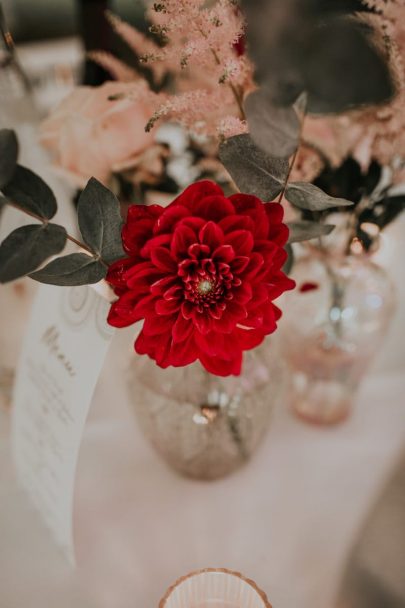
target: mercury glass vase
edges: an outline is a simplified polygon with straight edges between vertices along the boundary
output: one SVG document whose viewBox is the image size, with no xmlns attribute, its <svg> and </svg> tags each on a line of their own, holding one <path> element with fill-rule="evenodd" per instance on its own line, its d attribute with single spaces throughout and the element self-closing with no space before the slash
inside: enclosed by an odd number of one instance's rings
<svg viewBox="0 0 405 608">
<path fill-rule="evenodd" d="M 300 417 L 310 422 L 320 424 L 333 424 L 342 421 L 349 415 L 360 383 L 382 343 L 395 307 L 395 289 L 385 270 L 376 264 L 366 255 L 331 255 L 325 252 L 311 253 L 298 260 L 294 267 L 293 276 L 297 283 L 295 291 L 289 295 L 285 302 L 280 342 L 288 369 L 288 382 L 286 397 L 294 412 Z"/>
<path fill-rule="evenodd" d="M 137 419 L 145 435 L 159 454 L 170 466 L 183 475 L 196 479 L 209 480 L 226 476 L 246 463 L 258 447 L 269 426 L 272 411 L 282 392 L 283 368 L 270 343 L 244 354 L 243 373 L 239 376 L 221 377 L 210 374 L 198 363 L 186 367 L 162 369 L 146 357 L 135 358 L 130 371 L 130 392 Z"/>
</svg>

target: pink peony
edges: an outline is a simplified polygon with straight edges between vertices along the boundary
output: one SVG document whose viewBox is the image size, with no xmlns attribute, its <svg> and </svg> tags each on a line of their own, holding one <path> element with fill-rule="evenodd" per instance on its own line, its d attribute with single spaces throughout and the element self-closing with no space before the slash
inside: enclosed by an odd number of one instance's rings
<svg viewBox="0 0 405 608">
<path fill-rule="evenodd" d="M 144 83 L 128 83 L 108 82 L 99 87 L 78 87 L 65 99 L 57 107 L 41 126 L 41 142 L 53 153 L 56 167 L 71 178 L 77 186 L 83 187 L 92 176 L 107 185 L 113 172 L 120 171 L 123 166 L 128 167 L 132 161 L 153 142 L 153 135 L 145 132 L 145 126 L 154 110 L 151 103 L 152 95 Z"/>
</svg>

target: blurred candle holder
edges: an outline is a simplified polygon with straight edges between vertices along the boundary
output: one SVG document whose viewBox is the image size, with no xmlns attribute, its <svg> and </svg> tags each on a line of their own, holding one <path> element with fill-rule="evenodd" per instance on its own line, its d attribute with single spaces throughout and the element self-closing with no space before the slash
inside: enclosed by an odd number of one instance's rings
<svg viewBox="0 0 405 608">
<path fill-rule="evenodd" d="M 208 568 L 188 574 L 177 581 L 167 592 L 159 604 L 159 608 L 272 608 L 264 592 L 260 590 L 254 582 L 246 578 L 239 573 L 223 569 Z"/>
<path fill-rule="evenodd" d="M 359 385 L 381 345 L 394 312 L 396 300 L 394 287 L 385 270 L 373 262 L 369 256 L 363 253 L 356 255 L 341 255 L 314 250 L 297 261 L 292 274 L 297 283 L 296 291 L 289 294 L 284 307 L 284 318 L 280 329 L 282 333 L 281 345 L 288 368 L 287 400 L 296 415 L 311 423 L 327 425 L 341 422 L 349 415 Z"/>
</svg>

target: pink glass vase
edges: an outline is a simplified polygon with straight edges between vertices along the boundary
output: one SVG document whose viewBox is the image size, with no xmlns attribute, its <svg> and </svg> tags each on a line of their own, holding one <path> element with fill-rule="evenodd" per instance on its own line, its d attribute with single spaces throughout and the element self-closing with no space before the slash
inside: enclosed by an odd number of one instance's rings
<svg viewBox="0 0 405 608">
<path fill-rule="evenodd" d="M 364 254 L 345 256 L 313 251 L 296 261 L 292 277 L 298 282 L 295 292 L 290 294 L 284 305 L 284 319 L 281 327 L 283 352 L 288 368 L 287 400 L 293 410 L 299 417 L 316 424 L 335 424 L 345 419 L 350 413 L 358 387 L 380 347 L 386 332 L 395 307 L 395 292 L 391 281 L 385 271 Z"/>
</svg>

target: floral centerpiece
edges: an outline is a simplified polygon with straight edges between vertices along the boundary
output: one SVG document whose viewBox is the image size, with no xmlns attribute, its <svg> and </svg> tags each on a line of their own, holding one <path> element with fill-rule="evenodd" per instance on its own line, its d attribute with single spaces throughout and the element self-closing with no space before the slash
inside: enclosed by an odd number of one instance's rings
<svg viewBox="0 0 405 608">
<path fill-rule="evenodd" d="M 251 419 L 252 390 L 260 389 L 262 403 L 268 403 L 271 388 L 268 364 L 255 364 L 244 377 L 243 352 L 258 352 L 265 336 L 274 332 L 281 313 L 273 301 L 295 284 L 288 276 L 292 262 L 292 243 L 327 236 L 335 227 L 323 218 L 331 209 L 352 207 L 350 198 L 332 196 L 312 183 L 294 178 L 307 114 L 343 113 L 360 106 L 390 102 L 398 90 L 386 52 L 378 47 L 378 28 L 363 25 L 371 10 L 356 0 L 344 6 L 311 2 L 263 0 L 252 3 L 221 0 L 212 3 L 168 0 L 150 5 L 150 36 L 146 37 L 112 16 L 111 22 L 138 55 L 136 70 L 107 55 L 94 56 L 121 80 L 95 89 L 80 88 L 43 125 L 42 140 L 55 151 L 57 164 L 81 185 L 92 175 L 79 197 L 77 209 L 81 238 L 67 234 L 65 228 L 52 222 L 57 206 L 52 190 L 36 175 L 17 164 L 18 144 L 12 131 L 3 130 L 0 136 L 0 186 L 5 197 L 1 201 L 33 217 L 34 223 L 12 232 L 0 246 L 0 281 L 5 282 L 27 275 L 37 281 L 61 286 L 91 284 L 105 279 L 116 292 L 108 321 L 117 328 L 144 322 L 134 348 L 168 370 L 205 369 L 203 381 L 176 375 L 162 385 L 184 389 L 191 385 L 200 402 L 192 420 L 201 426 L 225 419 L 239 460 L 245 460 L 263 432 L 254 432 L 250 443 L 237 413 L 241 403 L 249 401 L 247 419 Z M 196 138 L 204 136 L 201 146 L 210 148 L 227 181 L 227 192 L 211 179 L 191 184 L 167 206 L 136 201 L 121 218 L 116 180 L 139 184 L 139 175 L 145 175 L 156 158 L 157 123 L 178 121 Z M 285 199 L 304 216 L 285 225 L 281 203 Z M 220 384 L 213 378 L 241 375 L 241 384 Z M 80 249 L 60 256 L 68 241 Z M 358 76 L 366 67 L 370 74 L 366 84 Z M 235 467 L 232 457 L 220 474 Z M 340 67 L 350 59 L 351 71 Z M 177 401 L 189 400 L 184 394 Z"/>
</svg>

